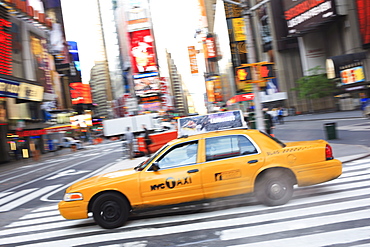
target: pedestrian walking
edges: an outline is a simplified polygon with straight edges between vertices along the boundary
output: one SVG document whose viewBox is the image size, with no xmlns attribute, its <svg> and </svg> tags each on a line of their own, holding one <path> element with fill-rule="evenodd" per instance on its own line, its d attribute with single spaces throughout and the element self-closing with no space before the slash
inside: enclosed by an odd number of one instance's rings
<svg viewBox="0 0 370 247">
<path fill-rule="evenodd" d="M 125 137 L 127 144 L 128 152 L 130 160 L 131 159 L 135 158 L 134 157 L 134 135 L 131 131 L 130 127 L 127 127 L 126 134 L 125 132 Z"/>
<path fill-rule="evenodd" d="M 278 115 L 277 113 L 278 119 L 278 123 L 280 124 L 284 124 L 284 111 L 282 107 L 279 107 L 278 110 Z"/>
<path fill-rule="evenodd" d="M 273 121 L 274 124 L 278 123 L 278 109 L 276 108 L 272 108 L 274 109 L 270 109 L 272 110 L 268 112 L 272 117 Z"/>
<path fill-rule="evenodd" d="M 272 133 L 272 128 L 273 130 L 274 126 L 273 118 L 270 113 L 267 112 L 268 109 L 266 108 L 263 109 L 264 116 L 264 120 L 266 132 L 267 133 L 270 135 L 274 135 Z"/>
<path fill-rule="evenodd" d="M 150 152 L 149 145 L 152 144 L 152 141 L 149 136 L 149 132 L 147 128 L 146 129 L 146 125 L 142 125 L 142 126 L 144 130 L 144 140 L 145 148 L 147 152 L 147 156 L 150 157 Z"/>
<path fill-rule="evenodd" d="M 32 157 L 34 161 L 38 161 L 40 158 L 40 152 L 37 146 L 34 141 L 31 140 L 29 146 L 30 146 L 30 150 L 32 155 Z"/>
<path fill-rule="evenodd" d="M 48 139 L 47 142 L 49 151 L 52 152 L 50 151 L 54 151 L 54 147 L 53 142 L 51 139 Z"/>
</svg>

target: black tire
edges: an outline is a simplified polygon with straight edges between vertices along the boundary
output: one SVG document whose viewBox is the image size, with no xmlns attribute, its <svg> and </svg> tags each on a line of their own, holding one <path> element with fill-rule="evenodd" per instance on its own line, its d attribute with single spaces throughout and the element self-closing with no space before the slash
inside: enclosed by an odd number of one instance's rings
<svg viewBox="0 0 370 247">
<path fill-rule="evenodd" d="M 111 192 L 107 192 L 98 196 L 98 197 L 93 204 L 92 210 L 94 219 L 97 224 L 103 228 L 108 229 L 116 228 L 122 226 L 127 220 L 129 213 L 129 207 L 127 201 L 123 197 L 118 194 Z"/>
<path fill-rule="evenodd" d="M 282 170 L 272 170 L 268 171 L 259 178 L 258 179 L 255 186 L 255 195 L 258 200 L 265 205 L 270 206 L 274 206 L 286 204 L 291 198 L 293 194 L 294 179 L 286 172 Z"/>
</svg>

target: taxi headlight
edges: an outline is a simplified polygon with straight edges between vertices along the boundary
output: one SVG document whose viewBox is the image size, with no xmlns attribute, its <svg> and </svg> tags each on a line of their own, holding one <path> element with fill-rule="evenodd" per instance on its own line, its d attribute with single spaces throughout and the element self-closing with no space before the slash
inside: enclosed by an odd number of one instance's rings
<svg viewBox="0 0 370 247">
<path fill-rule="evenodd" d="M 66 193 L 64 196 L 63 200 L 66 201 L 70 201 L 83 200 L 83 196 L 82 193 Z"/>
</svg>

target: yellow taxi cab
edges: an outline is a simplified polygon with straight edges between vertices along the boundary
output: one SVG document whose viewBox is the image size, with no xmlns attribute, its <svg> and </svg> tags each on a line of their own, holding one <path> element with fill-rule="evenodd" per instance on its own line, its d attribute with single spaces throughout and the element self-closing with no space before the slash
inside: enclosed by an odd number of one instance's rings
<svg viewBox="0 0 370 247">
<path fill-rule="evenodd" d="M 62 216 L 67 219 L 80 219 L 89 217 L 90 212 L 96 223 L 104 228 L 115 228 L 123 225 L 132 211 L 145 208 L 218 198 L 248 193 L 254 193 L 255 197 L 262 203 L 269 206 L 286 204 L 292 197 L 294 185 L 303 186 L 313 185 L 331 180 L 340 176 L 342 172 L 342 163 L 333 157 L 333 153 L 329 144 L 324 140 L 307 141 L 284 143 L 261 131 L 242 128 L 216 131 L 181 137 L 169 142 L 156 152 L 153 156 L 134 168 L 108 173 L 83 180 L 74 184 L 67 189 L 63 200 L 59 204 L 59 210 Z"/>
</svg>

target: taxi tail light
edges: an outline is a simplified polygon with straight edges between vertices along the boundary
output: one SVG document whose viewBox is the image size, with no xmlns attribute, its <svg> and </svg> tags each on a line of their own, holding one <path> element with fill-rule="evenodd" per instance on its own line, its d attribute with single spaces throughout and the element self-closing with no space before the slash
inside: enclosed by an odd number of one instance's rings
<svg viewBox="0 0 370 247">
<path fill-rule="evenodd" d="M 332 147 L 328 144 L 326 144 L 325 152 L 326 156 L 326 160 L 330 160 L 334 159 L 333 154 Z"/>
</svg>

